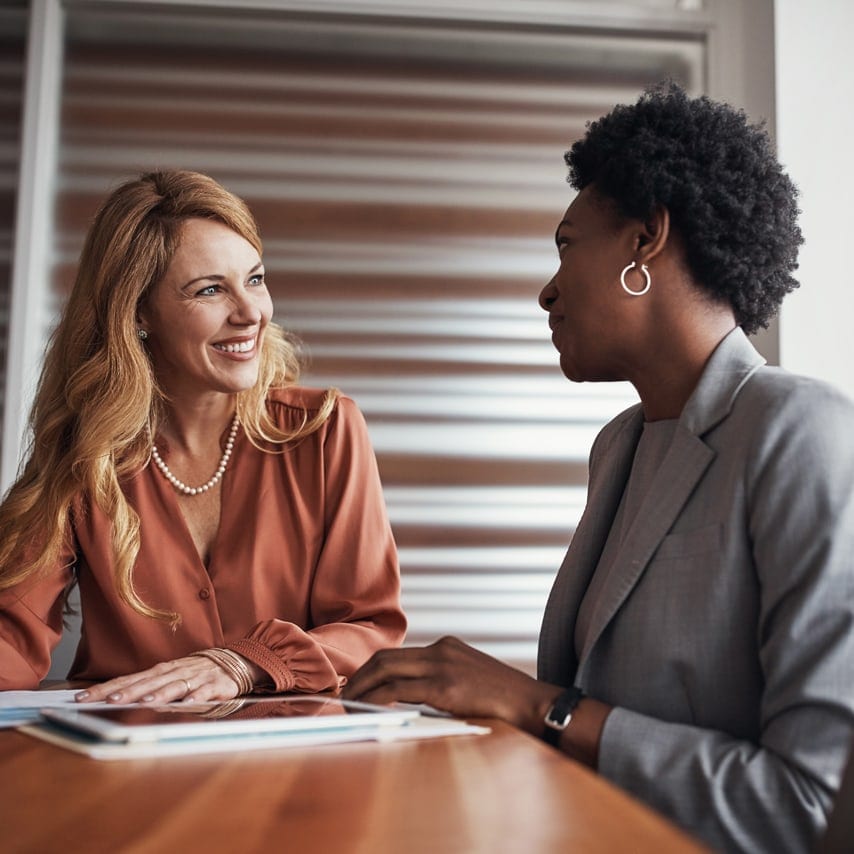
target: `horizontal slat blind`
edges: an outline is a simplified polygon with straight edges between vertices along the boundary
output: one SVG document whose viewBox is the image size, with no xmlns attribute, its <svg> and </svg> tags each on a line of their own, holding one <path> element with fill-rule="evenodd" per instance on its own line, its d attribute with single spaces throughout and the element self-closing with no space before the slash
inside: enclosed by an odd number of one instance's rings
<svg viewBox="0 0 854 854">
<path fill-rule="evenodd" d="M 512 62 L 496 30 L 461 53 L 411 35 L 419 50 L 384 43 L 379 23 L 370 38 L 387 46 L 373 55 L 350 41 L 336 45 L 335 34 L 318 21 L 316 49 L 303 20 L 299 49 L 246 49 L 253 41 L 222 38 L 202 49 L 178 42 L 174 28 L 164 25 L 162 43 L 116 45 L 120 30 L 78 28 L 67 49 L 63 106 L 55 300 L 45 321 L 49 325 L 68 287 L 86 226 L 103 195 L 121 178 L 144 169 L 174 165 L 209 172 L 248 201 L 262 226 L 267 270 L 279 322 L 303 336 L 310 359 L 307 383 L 338 386 L 357 401 L 368 419 L 401 557 L 410 643 L 423 643 L 449 632 L 530 670 L 545 597 L 583 506 L 588 449 L 600 425 L 635 398 L 624 386 L 572 386 L 561 377 L 537 294 L 556 268 L 552 230 L 572 196 L 564 181 L 563 152 L 593 118 L 619 100 L 633 99 L 645 83 L 701 57 L 700 46 L 631 38 L 585 36 L 586 51 L 538 64 L 538 35 L 531 32 L 522 46 L 512 33 Z"/>
</svg>

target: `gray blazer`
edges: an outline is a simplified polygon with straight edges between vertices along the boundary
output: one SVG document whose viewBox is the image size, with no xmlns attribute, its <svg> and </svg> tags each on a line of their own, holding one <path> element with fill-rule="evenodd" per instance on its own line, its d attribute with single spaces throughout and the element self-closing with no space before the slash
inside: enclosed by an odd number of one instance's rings
<svg viewBox="0 0 854 854">
<path fill-rule="evenodd" d="M 579 684 L 589 695 L 615 706 L 604 727 L 598 771 L 718 849 L 751 852 L 809 851 L 826 824 L 854 727 L 854 404 L 824 384 L 768 367 L 738 328 L 717 347 L 680 418 L 672 444 L 622 544 L 605 595 L 599 600 L 580 650 L 574 644 L 576 615 L 605 541 L 628 476 L 644 420 L 638 405 L 612 420 L 597 437 L 591 453 L 588 503 L 548 600 L 540 638 L 539 677 L 554 684 Z"/>
</svg>

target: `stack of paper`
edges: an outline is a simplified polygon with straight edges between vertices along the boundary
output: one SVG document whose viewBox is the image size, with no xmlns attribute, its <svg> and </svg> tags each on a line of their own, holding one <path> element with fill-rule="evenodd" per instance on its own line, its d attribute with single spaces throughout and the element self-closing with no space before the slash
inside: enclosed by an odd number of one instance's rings
<svg viewBox="0 0 854 854">
<path fill-rule="evenodd" d="M 29 722 L 37 721 L 40 717 L 39 709 L 46 707 L 62 706 L 74 703 L 75 690 L 33 691 L 0 691 L 0 728 L 16 727 Z"/>
</svg>

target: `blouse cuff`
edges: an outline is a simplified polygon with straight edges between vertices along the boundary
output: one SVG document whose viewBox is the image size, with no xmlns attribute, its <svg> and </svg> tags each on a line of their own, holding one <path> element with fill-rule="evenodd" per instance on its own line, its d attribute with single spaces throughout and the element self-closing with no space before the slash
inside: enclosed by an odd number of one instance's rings
<svg viewBox="0 0 854 854">
<path fill-rule="evenodd" d="M 271 676 L 275 692 L 284 692 L 293 690 L 296 680 L 295 676 L 289 667 L 266 646 L 249 638 L 244 638 L 225 645 L 227 648 L 244 657 L 262 669 Z"/>
</svg>

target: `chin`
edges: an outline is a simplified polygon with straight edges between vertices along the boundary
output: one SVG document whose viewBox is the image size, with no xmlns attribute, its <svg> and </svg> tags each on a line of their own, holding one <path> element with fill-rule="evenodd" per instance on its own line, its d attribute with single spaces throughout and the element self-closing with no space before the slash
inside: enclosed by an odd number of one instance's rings
<svg viewBox="0 0 854 854">
<path fill-rule="evenodd" d="M 560 367 L 565 378 L 573 382 L 579 383 L 583 382 L 587 379 L 576 365 L 567 363 L 563 358 L 560 362 Z"/>
<path fill-rule="evenodd" d="M 255 370 L 250 373 L 248 372 L 237 375 L 225 377 L 219 377 L 219 382 L 215 384 L 218 386 L 218 390 L 230 394 L 235 394 L 246 391 L 252 388 L 257 384 L 259 376 L 259 371 Z"/>
</svg>

